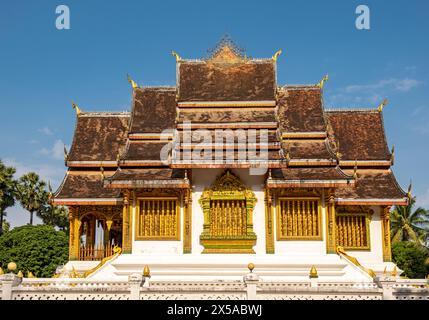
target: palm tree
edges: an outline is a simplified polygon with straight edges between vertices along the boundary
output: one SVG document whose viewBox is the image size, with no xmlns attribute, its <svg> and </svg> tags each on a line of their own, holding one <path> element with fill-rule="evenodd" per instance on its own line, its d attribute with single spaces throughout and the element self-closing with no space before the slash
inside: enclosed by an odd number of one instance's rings
<svg viewBox="0 0 429 320">
<path fill-rule="evenodd" d="M 48 192 L 45 190 L 46 184 L 44 181 L 39 180 L 39 176 L 33 172 L 29 172 L 31 173 L 26 174 L 19 178 L 16 188 L 16 196 L 23 208 L 30 212 L 30 225 L 34 224 L 33 223 L 33 218 L 34 212 L 39 212 L 48 201 Z"/>
<path fill-rule="evenodd" d="M 423 239 L 427 239 L 429 231 L 429 211 L 419 207 L 417 209 L 413 210 L 416 200 L 415 196 L 410 199 L 408 206 L 395 206 L 394 210 L 391 213 L 391 221 L 392 243 L 403 241 L 413 241 L 421 244 L 425 244 Z"/>
<path fill-rule="evenodd" d="M 5 209 L 12 206 L 15 204 L 15 189 L 16 181 L 12 179 L 16 171 L 14 167 L 6 167 L 0 159 L 0 236 L 3 232 L 4 218 L 6 214 Z"/>
</svg>

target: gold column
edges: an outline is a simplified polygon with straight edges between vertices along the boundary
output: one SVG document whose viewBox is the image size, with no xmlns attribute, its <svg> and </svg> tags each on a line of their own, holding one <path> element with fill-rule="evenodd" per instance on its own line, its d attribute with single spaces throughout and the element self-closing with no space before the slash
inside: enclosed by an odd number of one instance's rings
<svg viewBox="0 0 429 320">
<path fill-rule="evenodd" d="M 327 214 L 326 221 L 326 228 L 327 232 L 326 241 L 327 249 L 327 253 L 336 253 L 336 241 L 335 232 L 336 234 L 335 227 L 336 223 L 335 210 L 334 197 L 330 196 L 326 207 L 327 207 L 326 216 Z"/>
<path fill-rule="evenodd" d="M 272 208 L 272 201 L 273 199 L 268 188 L 266 188 L 265 191 L 265 207 L 266 229 L 266 253 L 269 254 L 273 254 L 275 253 L 274 242 L 273 221 Z"/>
<path fill-rule="evenodd" d="M 79 255 L 75 253 L 78 252 L 78 247 L 77 250 L 76 250 L 75 245 L 75 238 L 77 237 L 75 233 L 75 224 L 77 212 L 77 208 L 75 207 L 69 207 L 69 228 L 70 232 L 69 243 L 69 260 L 77 260 Z"/>
<path fill-rule="evenodd" d="M 122 252 L 126 254 L 132 253 L 131 252 L 131 235 L 130 216 L 129 193 L 125 193 L 124 196 L 124 200 L 122 216 L 123 220 L 122 227 Z"/>
<path fill-rule="evenodd" d="M 183 231 L 184 235 L 183 248 L 183 252 L 184 254 L 188 254 L 192 252 L 192 193 L 190 189 L 187 189 L 184 196 L 184 229 Z"/>
<path fill-rule="evenodd" d="M 382 235 L 383 255 L 383 261 L 387 262 L 391 262 L 392 261 L 391 252 L 390 229 L 390 208 L 391 207 L 387 206 L 383 208 L 382 207 L 383 211 L 381 214 L 382 230 Z M 369 230 L 366 231 L 369 232 Z"/>
</svg>

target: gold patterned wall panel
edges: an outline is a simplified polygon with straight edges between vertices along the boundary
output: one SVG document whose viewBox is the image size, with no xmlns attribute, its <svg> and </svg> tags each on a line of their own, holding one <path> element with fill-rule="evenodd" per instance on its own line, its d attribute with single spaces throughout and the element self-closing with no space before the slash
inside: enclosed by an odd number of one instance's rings
<svg viewBox="0 0 429 320">
<path fill-rule="evenodd" d="M 144 198 L 138 198 L 137 207 L 135 238 L 137 240 L 180 240 L 180 207 L 178 198 L 174 197 L 146 197 Z"/>
<path fill-rule="evenodd" d="M 223 174 L 219 176 L 211 187 L 206 189 L 199 201 L 203 211 L 204 217 L 203 231 L 200 237 L 200 243 L 204 248 L 203 253 L 254 253 L 253 247 L 256 243 L 256 235 L 253 231 L 253 209 L 257 199 L 251 189 L 245 186 L 239 178 L 227 169 Z"/>
<path fill-rule="evenodd" d="M 347 250 L 370 250 L 370 234 L 369 230 L 370 220 L 368 214 L 364 213 L 354 213 L 350 214 L 344 213 L 338 213 L 336 216 L 336 242 L 337 246 L 340 246 Z"/>
<path fill-rule="evenodd" d="M 321 206 L 319 198 L 279 198 L 277 205 L 277 240 L 322 240 L 323 236 L 322 233 L 322 229 Z"/>
</svg>

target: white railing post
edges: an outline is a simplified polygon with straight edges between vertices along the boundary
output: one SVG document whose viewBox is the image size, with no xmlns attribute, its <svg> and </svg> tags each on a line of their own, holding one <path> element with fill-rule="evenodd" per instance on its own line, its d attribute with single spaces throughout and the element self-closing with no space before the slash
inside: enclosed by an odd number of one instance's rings
<svg viewBox="0 0 429 320">
<path fill-rule="evenodd" d="M 394 300 L 394 297 L 393 293 L 394 289 L 394 284 L 396 283 L 396 279 L 392 277 L 377 277 L 375 280 L 378 285 L 382 288 L 382 296 L 383 300 Z"/>
<path fill-rule="evenodd" d="M 257 300 L 257 285 L 259 282 L 259 277 L 256 273 L 250 272 L 243 277 L 243 279 L 246 285 L 246 288 L 247 300 Z"/>
<path fill-rule="evenodd" d="M 12 273 L 8 273 L 1 276 L 0 277 L 0 281 L 2 285 L 2 300 L 12 300 L 12 295 L 13 287 L 17 286 L 22 282 L 22 278 L 19 277 Z"/>
<path fill-rule="evenodd" d="M 130 300 L 140 300 L 140 291 L 142 283 L 142 279 L 143 279 L 141 274 L 138 274 L 134 273 L 136 274 L 131 274 L 128 279 L 128 281 L 130 285 Z"/>
</svg>

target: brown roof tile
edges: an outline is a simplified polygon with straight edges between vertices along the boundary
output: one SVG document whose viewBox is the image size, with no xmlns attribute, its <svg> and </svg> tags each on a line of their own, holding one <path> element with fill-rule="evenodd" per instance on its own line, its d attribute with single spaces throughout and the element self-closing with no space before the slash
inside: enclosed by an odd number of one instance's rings
<svg viewBox="0 0 429 320">
<path fill-rule="evenodd" d="M 124 156 L 120 160 L 136 161 L 140 160 L 145 161 L 150 160 L 157 161 L 161 161 L 160 156 L 162 148 L 169 143 L 158 141 L 153 142 L 143 141 L 135 141 L 127 143 L 127 149 Z"/>
<path fill-rule="evenodd" d="M 114 161 L 119 151 L 125 146 L 126 142 L 129 114 L 101 113 L 83 113 L 78 116 L 73 140 L 67 161 Z"/>
<path fill-rule="evenodd" d="M 181 61 L 178 66 L 179 74 L 178 79 L 179 101 L 260 101 L 275 100 L 276 79 L 275 76 L 275 62 L 271 60 L 266 60 L 259 62 L 251 60 L 243 63 L 222 64 L 208 61 L 193 62 Z"/>
<path fill-rule="evenodd" d="M 358 179 L 354 188 L 341 188 L 336 190 L 335 193 L 336 198 L 347 199 L 402 199 L 406 197 L 406 193 L 401 188 L 398 184 L 394 175 L 390 170 L 377 170 L 366 170 L 357 172 Z M 352 171 L 347 170 L 348 173 L 352 173 Z"/>
<path fill-rule="evenodd" d="M 172 129 L 175 127 L 176 111 L 176 88 L 161 88 L 139 88 L 135 89 L 133 103 L 130 129 L 130 133 L 159 133 L 166 129 Z"/>
<path fill-rule="evenodd" d="M 54 196 L 55 199 L 74 199 L 78 198 L 87 199 L 114 198 L 120 197 L 120 191 L 116 190 L 107 189 L 103 187 L 103 183 L 102 178 L 100 172 L 85 172 L 69 171 L 64 180 L 62 184 Z M 109 175 L 106 170 L 105 176 Z"/>
<path fill-rule="evenodd" d="M 282 143 L 285 153 L 285 155 L 289 149 L 289 155 L 291 159 L 335 159 L 335 154 L 332 152 L 327 143 L 326 140 L 296 140 L 288 141 L 283 140 L 284 142 Z"/>
<path fill-rule="evenodd" d="M 385 135 L 382 115 L 379 111 L 370 110 L 366 111 L 330 111 L 326 113 L 334 133 L 335 139 L 339 144 L 340 160 L 389 160 L 390 156 Z"/>
<path fill-rule="evenodd" d="M 294 88 L 283 87 L 278 90 L 278 105 L 279 127 L 284 132 L 319 132 L 326 131 L 326 125 L 324 117 L 324 113 L 322 103 L 322 97 L 321 90 L 316 87 L 292 87 Z"/>
</svg>

